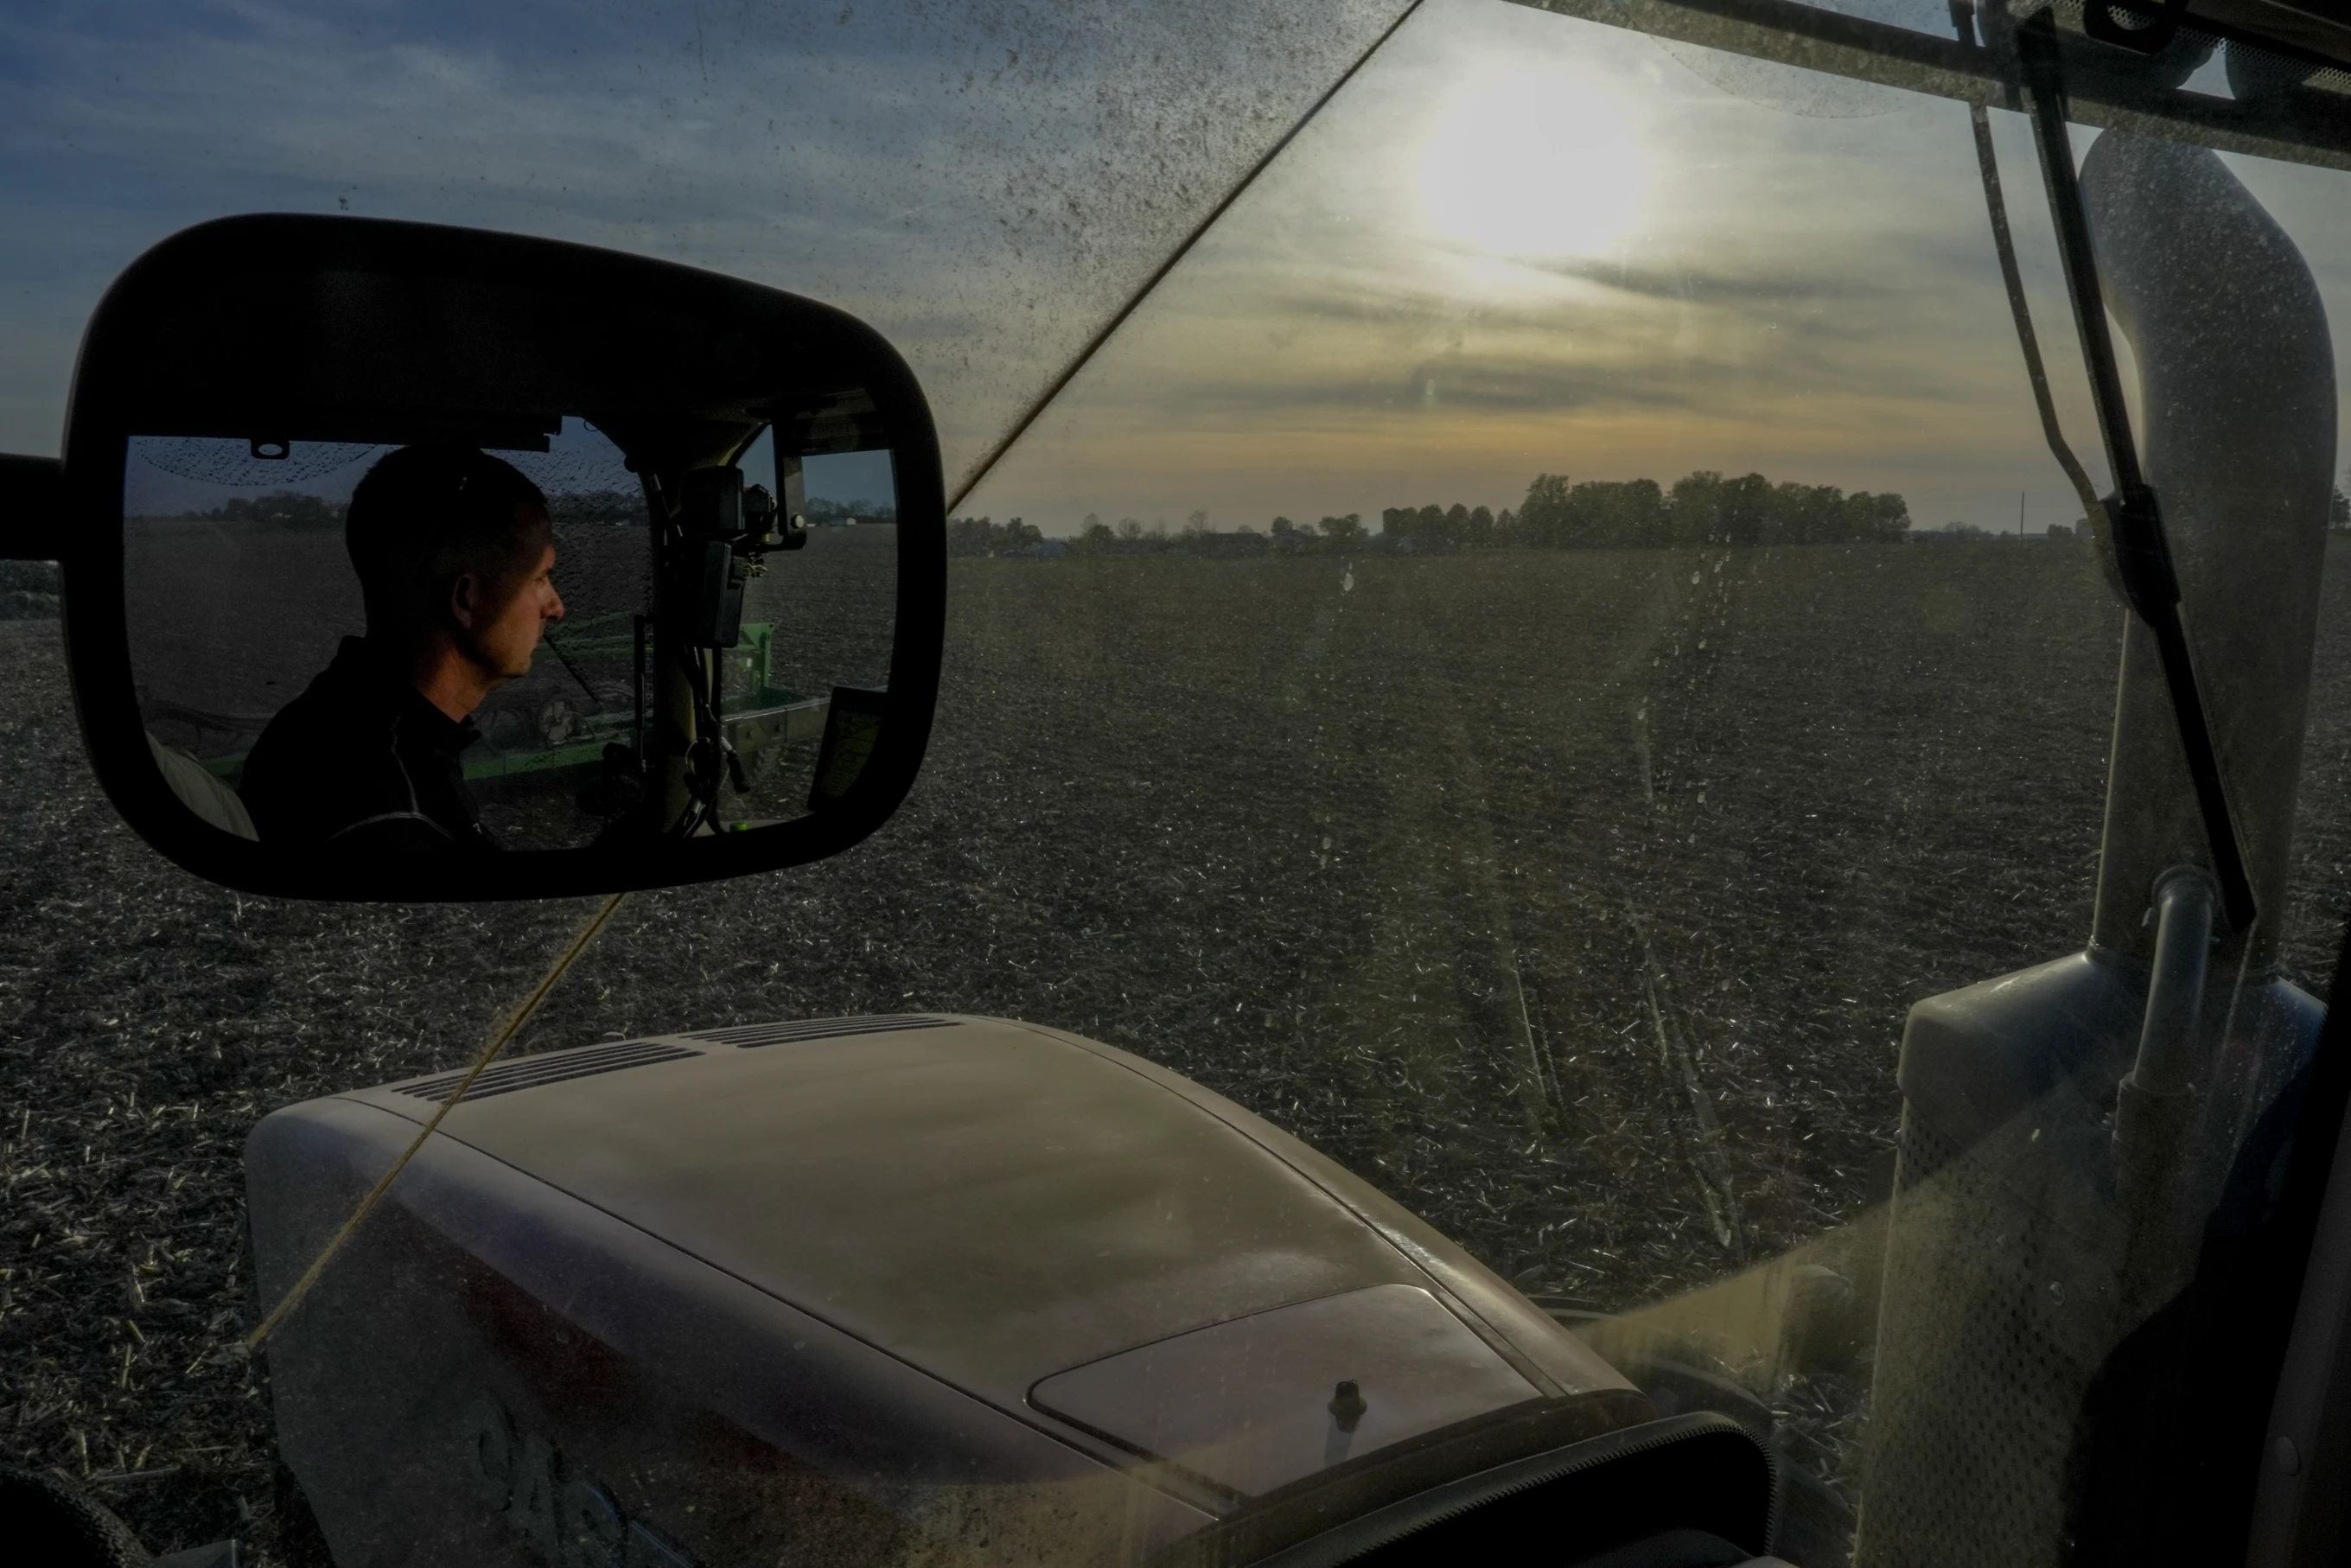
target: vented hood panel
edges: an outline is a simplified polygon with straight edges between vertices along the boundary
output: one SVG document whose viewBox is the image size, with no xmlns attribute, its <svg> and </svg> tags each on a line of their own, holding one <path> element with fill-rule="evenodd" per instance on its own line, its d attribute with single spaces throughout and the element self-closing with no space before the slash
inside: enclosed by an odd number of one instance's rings
<svg viewBox="0 0 2351 1568">
<path fill-rule="evenodd" d="M 1382 1286 L 1409 1287 L 1486 1351 L 1505 1379 L 1480 1402 L 1626 1387 L 1597 1358 L 1424 1225 L 1287 1136 L 1188 1082 L 1092 1041 L 1001 1020 L 921 1017 L 903 1026 L 738 1048 L 705 1035 L 655 1038 L 696 1045 L 694 1055 L 557 1081 L 452 1108 L 443 1133 L 1009 1411 L 1032 1412 L 1029 1389 L 1057 1373 L 1249 1314 Z M 394 1086 L 348 1096 L 421 1123 L 434 1105 Z"/>
</svg>

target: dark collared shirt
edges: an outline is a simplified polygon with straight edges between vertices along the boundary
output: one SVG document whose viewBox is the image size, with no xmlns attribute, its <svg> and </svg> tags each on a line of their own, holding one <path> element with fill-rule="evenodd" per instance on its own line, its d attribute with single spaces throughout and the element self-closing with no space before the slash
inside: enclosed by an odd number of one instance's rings
<svg viewBox="0 0 2351 1568">
<path fill-rule="evenodd" d="M 476 804 L 464 779 L 459 757 L 479 736 L 471 720 L 452 720 L 381 659 L 363 638 L 346 638 L 330 665 L 272 719 L 246 758 L 239 790 L 264 844 L 329 847 L 376 855 L 497 850 L 499 846 L 481 824 Z"/>
</svg>

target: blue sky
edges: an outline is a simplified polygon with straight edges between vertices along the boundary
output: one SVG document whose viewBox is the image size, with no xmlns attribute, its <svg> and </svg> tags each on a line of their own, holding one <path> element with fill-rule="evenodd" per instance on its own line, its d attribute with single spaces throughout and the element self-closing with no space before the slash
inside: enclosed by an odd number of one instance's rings
<svg viewBox="0 0 2351 1568">
<path fill-rule="evenodd" d="M 12 16 L 0 55 L 0 451 L 56 451 L 74 345 L 103 285 L 144 246 L 185 225 L 237 210 L 337 211 L 496 227 L 596 243 L 694 263 L 829 299 L 881 326 L 913 360 L 941 415 L 952 471 L 968 463 L 1169 247 L 1401 8 L 1401 0 L 1277 5 L 987 4 L 967 6 L 826 4 L 283 5 L 263 0 L 135 0 Z"/>
<path fill-rule="evenodd" d="M 1515 506 L 1535 473 L 1666 481 L 1699 466 L 1907 496 L 1916 524 L 2015 528 L 2021 497 L 2032 532 L 2080 511 L 2043 444 L 1996 267 L 1963 105 L 1817 77 L 1509 5 L 1447 3 L 1417 16 L 1247 195 L 976 499 L 1060 529 L 1088 510 L 1179 524 L 1195 508 L 1223 527 L 1431 502 Z M 2027 127 L 2018 115 L 1992 114 L 2030 294 L 2068 433 L 2093 471 L 2103 472 Z M 2234 157 L 2226 160 L 2302 246 L 2330 301 L 2338 346 L 2351 319 L 2351 175 Z M 1637 198 L 1604 235 L 1487 223 L 1449 188 L 1471 178 L 1506 207 L 1613 209 L 1612 171 L 1635 164 Z M 1513 131 L 1469 168 L 1431 153 L 1493 123 Z"/>
<path fill-rule="evenodd" d="M 1960 106 L 1830 80 L 1487 0 L 1430 0 L 1158 291 L 967 505 L 1067 532 L 1086 514 L 1244 524 L 1435 500 L 1513 504 L 1534 472 L 1667 479 L 1698 465 L 1908 494 L 1917 522 L 2011 526 L 2022 490 L 2035 528 L 2074 510 L 2040 444 L 1999 290 Z M 874 321 L 907 352 L 940 416 L 952 483 L 1188 228 L 1400 9 L 1400 1 L 869 5 L 297 5 L 151 0 L 12 19 L 0 66 L 0 450 L 54 452 L 80 325 L 110 277 L 147 245 L 185 224 L 237 210 L 349 211 L 548 234 L 687 261 L 827 298 Z M 2232 160 L 2318 269 L 2339 324 L 2351 319 L 2351 209 L 2341 173 Z M 2075 444 L 2095 444 L 2022 123 L 1995 114 L 2029 279 Z M 1889 18 L 1940 28 L 1942 0 L 1852 0 Z"/>
</svg>

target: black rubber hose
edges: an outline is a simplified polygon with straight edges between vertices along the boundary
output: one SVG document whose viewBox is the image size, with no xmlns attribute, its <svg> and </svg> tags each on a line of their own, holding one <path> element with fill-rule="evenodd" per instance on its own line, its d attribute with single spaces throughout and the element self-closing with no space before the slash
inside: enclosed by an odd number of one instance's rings
<svg viewBox="0 0 2351 1568">
<path fill-rule="evenodd" d="M 150 1568 L 153 1560 L 141 1542 L 118 1517 L 87 1495 L 52 1475 L 23 1467 L 0 1466 L 0 1551 L 8 1560 L 49 1568 Z"/>
</svg>

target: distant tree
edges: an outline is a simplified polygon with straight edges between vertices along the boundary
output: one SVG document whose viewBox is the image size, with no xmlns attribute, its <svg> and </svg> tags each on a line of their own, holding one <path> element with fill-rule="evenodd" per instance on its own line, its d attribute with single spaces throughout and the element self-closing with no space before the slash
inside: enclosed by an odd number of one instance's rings
<svg viewBox="0 0 2351 1568">
<path fill-rule="evenodd" d="M 648 509 L 643 490 L 616 490 L 559 493 L 549 497 L 550 515 L 555 522 L 563 526 L 622 526 L 645 523 Z"/>
<path fill-rule="evenodd" d="M 1324 516 L 1318 526 L 1323 535 L 1334 540 L 1350 541 L 1361 538 L 1364 533 L 1361 515 L 1350 513 L 1343 516 Z"/>
<path fill-rule="evenodd" d="M 1111 527 L 1102 523 L 1097 515 L 1089 514 L 1084 524 L 1081 538 L 1090 545 L 1105 545 L 1113 541 L 1114 534 Z"/>
<path fill-rule="evenodd" d="M 1183 532 L 1185 537 L 1196 539 L 1207 535 L 1211 531 L 1208 527 L 1208 514 L 1204 510 L 1195 510 L 1188 514 Z"/>
<path fill-rule="evenodd" d="M 1270 532 L 1276 537 L 1287 535 L 1292 532 L 1296 527 L 1292 520 L 1283 516 L 1276 516 L 1270 524 Z"/>
<path fill-rule="evenodd" d="M 2351 496 L 2347 496 L 2342 487 L 2338 486 L 2333 490 L 2330 499 L 2328 527 L 2335 530 L 2351 530 Z"/>
<path fill-rule="evenodd" d="M 1571 485 L 1567 475 L 1539 474 L 1531 484 L 1517 515 L 1518 529 L 1526 543 L 1555 547 L 1567 543 Z"/>
<path fill-rule="evenodd" d="M 282 491 L 267 493 L 256 497 L 235 497 L 211 510 L 191 510 L 183 515 L 187 518 L 223 522 L 255 523 L 294 528 L 340 527 L 347 505 L 301 492 Z"/>
<path fill-rule="evenodd" d="M 1760 542 L 1770 544 L 1844 543 L 1850 537 L 1851 522 L 1843 491 L 1835 486 L 1782 483 L 1771 488 L 1764 511 Z"/>
<path fill-rule="evenodd" d="M 1017 517 L 999 526 L 986 516 L 949 519 L 947 527 L 947 553 L 952 557 L 987 557 L 1041 541 L 1042 530 Z"/>
<path fill-rule="evenodd" d="M 1670 534 L 1673 544 L 1743 547 L 1761 543 L 1775 499 L 1771 486 L 1761 475 L 1752 473 L 1729 480 L 1717 471 L 1698 470 L 1676 482 L 1671 490 Z"/>
<path fill-rule="evenodd" d="M 1510 541 L 1557 548 L 1630 548 L 1667 542 L 1667 511 L 1663 494 L 1654 480 L 1592 481 L 1572 485 L 1565 476 L 1538 475 L 1519 511 L 1495 520 L 1495 533 Z"/>
<path fill-rule="evenodd" d="M 2050 524 L 2046 530 L 2046 538 L 2053 541 L 2073 539 L 2075 536 L 2075 528 L 2064 524 Z"/>
<path fill-rule="evenodd" d="M 1084 517 L 1081 530 L 1081 536 L 1092 536 L 1097 528 L 1102 529 L 1105 535 L 1109 532 L 1103 526 L 1098 514 L 1090 512 Z"/>
<path fill-rule="evenodd" d="M 1897 542 L 1906 536 L 1912 525 L 1906 499 L 1898 494 L 1858 492 L 1847 497 L 1844 504 L 1850 519 L 1848 538 L 1863 542 Z"/>
<path fill-rule="evenodd" d="M 1576 542 L 1601 548 L 1645 548 L 1666 543 L 1670 536 L 1670 516 L 1665 494 L 1654 480 L 1637 479 L 1629 481 L 1590 481 L 1574 486 L 1568 499 L 1568 537 Z"/>
<path fill-rule="evenodd" d="M 1129 517 L 1121 518 L 1116 527 L 1117 535 L 1122 539 L 1131 542 L 1140 540 L 1144 536 L 1144 528 L 1138 519 Z"/>
<path fill-rule="evenodd" d="M 1425 546 L 1480 548 L 1498 545 L 1618 549 L 1678 545 L 1701 547 L 1836 543 L 1900 539 L 1911 526 L 1906 501 L 1899 495 L 1846 494 L 1835 486 L 1770 482 L 1758 473 L 1729 477 L 1715 470 L 1697 470 L 1677 481 L 1668 492 L 1652 479 L 1573 482 L 1565 474 L 1538 474 L 1517 511 L 1492 512 L 1462 505 L 1384 508 L 1380 532 L 1392 541 L 1413 537 Z"/>
<path fill-rule="evenodd" d="M 994 553 L 991 545 L 994 526 L 987 517 L 967 517 L 948 519 L 946 533 L 947 553 L 952 557 L 985 557 Z"/>
</svg>

